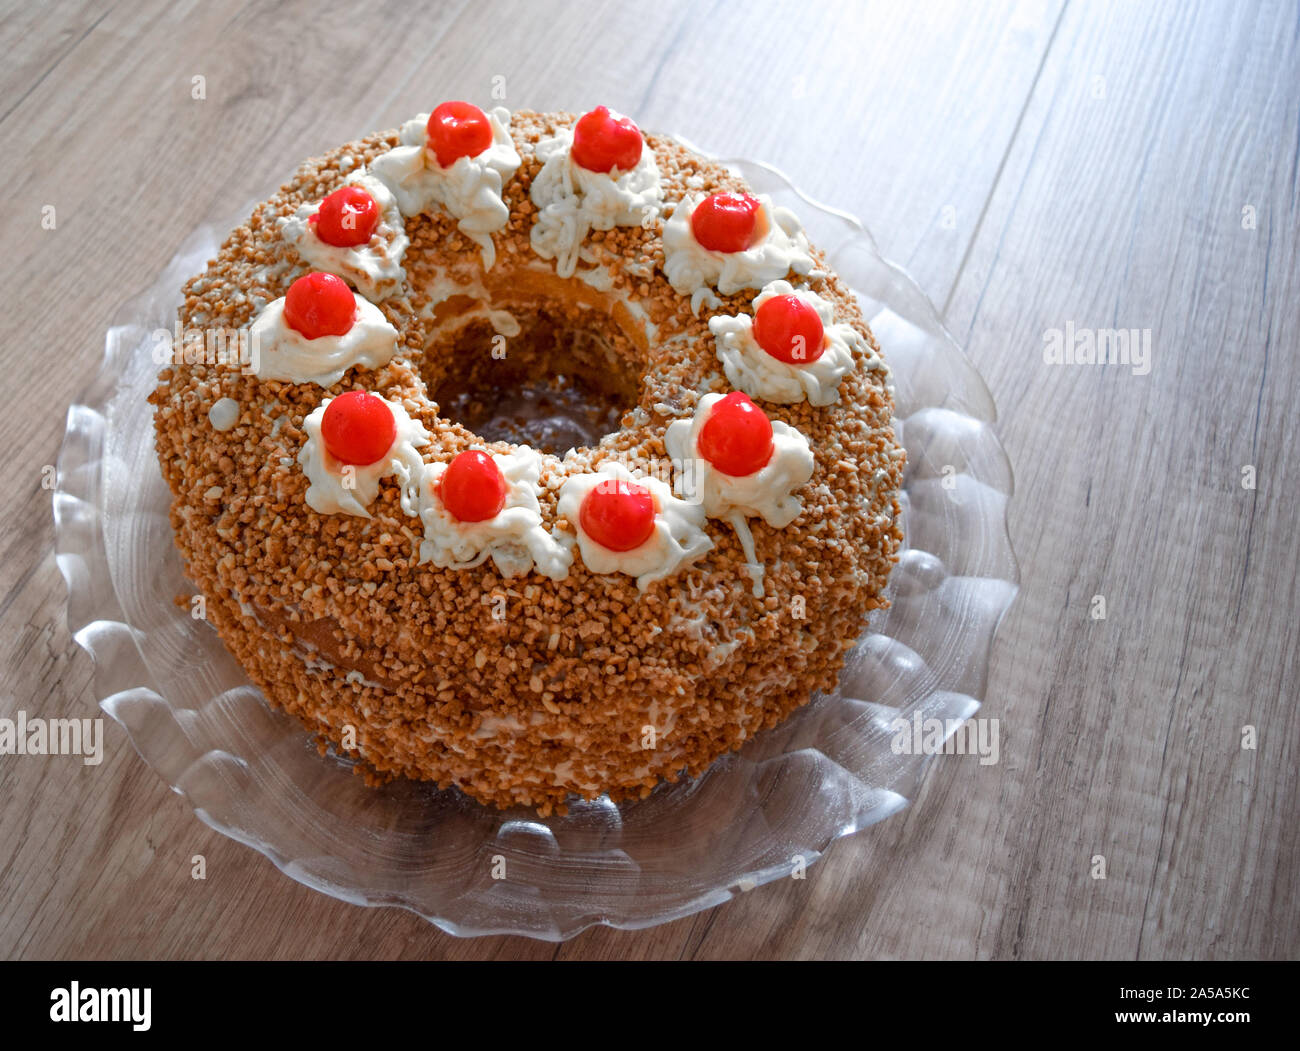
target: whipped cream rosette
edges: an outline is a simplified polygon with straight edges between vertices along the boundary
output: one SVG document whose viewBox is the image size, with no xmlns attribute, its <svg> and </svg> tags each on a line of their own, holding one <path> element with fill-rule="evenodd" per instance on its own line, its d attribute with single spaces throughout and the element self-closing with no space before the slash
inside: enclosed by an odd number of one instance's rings
<svg viewBox="0 0 1300 1051">
<path fill-rule="evenodd" d="M 506 227 L 510 212 L 503 199 L 503 184 L 513 176 L 521 162 L 508 131 L 510 111 L 500 106 L 486 112 L 463 102 L 441 104 L 432 114 L 421 114 L 403 124 L 399 132 L 400 145 L 371 160 L 369 173 L 385 184 L 395 197 L 402 215 L 411 216 L 442 209 L 457 220 L 458 229 L 480 247 L 484 267 L 490 270 L 496 259 L 491 234 Z"/>
<path fill-rule="evenodd" d="M 659 214 L 664 200 L 659 171 L 652 151 L 645 148 L 640 131 L 630 120 L 601 107 L 579 119 L 574 128 L 566 128 L 537 144 L 536 153 L 543 166 L 531 182 L 530 197 L 538 212 L 530 236 L 531 246 L 539 257 L 556 260 L 556 272 L 562 277 L 573 277 L 579 261 L 594 262 L 583 245 L 592 230 L 606 231 L 618 226 L 642 226 Z"/>
<path fill-rule="evenodd" d="M 254 320 L 249 330 L 254 373 L 259 379 L 318 384 L 324 388 L 336 384 L 351 367 L 381 368 L 397 354 L 398 332 L 374 303 L 356 295 L 339 276 L 314 272 L 294 281 L 285 297 L 270 302 Z"/>
<path fill-rule="evenodd" d="M 448 463 L 428 463 L 419 490 L 419 514 L 424 526 L 424 538 L 420 547 L 420 562 L 430 562 L 441 568 L 463 569 L 480 565 L 490 557 L 505 578 L 519 577 L 533 570 L 554 580 L 566 577 L 573 557 L 570 548 L 545 529 L 537 496 L 542 463 L 541 455 L 526 445 L 506 454 L 490 454 L 482 450 L 467 450 Z"/>
<path fill-rule="evenodd" d="M 885 365 L 864 335 L 849 323 L 835 323 L 833 305 L 817 294 L 779 279 L 766 285 L 754 301 L 755 315 L 717 315 L 709 319 L 709 328 L 716 341 L 716 354 L 731 385 L 753 397 L 782 405 L 807 400 L 812 406 L 826 406 L 839 401 L 839 383 L 855 368 L 855 352 L 862 357 L 866 369 L 883 369 Z"/>
<path fill-rule="evenodd" d="M 402 258 L 409 244 L 402 215 L 395 196 L 382 181 L 363 171 L 356 174 L 340 189 L 321 201 L 301 206 L 293 215 L 280 220 L 283 237 L 313 269 L 334 274 L 352 283 L 369 300 L 380 300 L 399 293 L 405 279 Z"/>
<path fill-rule="evenodd" d="M 806 437 L 782 421 L 770 420 L 741 392 L 727 395 L 709 394 L 701 398 L 691 419 L 673 421 L 665 433 L 664 446 L 674 465 L 674 489 L 683 499 L 700 504 L 708 517 L 730 522 L 745 552 L 755 597 L 762 597 L 764 568 L 757 558 L 752 533 L 746 518 L 757 516 L 775 528 L 785 528 L 802 513 L 802 499 L 795 493 L 810 481 L 816 462 Z"/>
<path fill-rule="evenodd" d="M 638 476 L 617 462 L 606 462 L 597 472 L 569 477 L 561 487 L 557 511 L 574 529 L 584 565 L 594 573 L 624 573 L 636 578 L 639 590 L 645 591 L 653 582 L 666 578 L 699 558 L 714 546 L 704 529 L 706 516 L 702 507 L 676 498 L 667 484 L 650 476 Z"/>
<path fill-rule="evenodd" d="M 797 216 L 788 209 L 774 205 L 768 195 L 721 193 L 706 197 L 690 196 L 678 204 L 663 226 L 664 274 L 677 293 L 691 296 L 691 311 L 697 314 L 702 303 L 717 304 L 713 289 L 728 296 L 747 288 L 759 289 L 771 281 L 786 277 L 791 270 L 803 276 L 816 272 L 809 243 Z"/>
<path fill-rule="evenodd" d="M 424 465 L 418 448 L 430 443 L 430 436 L 418 420 L 412 419 L 401 404 L 368 392 L 354 391 L 335 398 L 327 398 L 303 421 L 307 439 L 297 458 L 310 483 L 305 499 L 309 507 L 321 514 L 346 514 L 370 518 L 368 508 L 378 495 L 381 478 L 395 476 L 402 490 L 400 501 L 404 512 L 414 517 L 417 512 L 417 489 Z"/>
</svg>

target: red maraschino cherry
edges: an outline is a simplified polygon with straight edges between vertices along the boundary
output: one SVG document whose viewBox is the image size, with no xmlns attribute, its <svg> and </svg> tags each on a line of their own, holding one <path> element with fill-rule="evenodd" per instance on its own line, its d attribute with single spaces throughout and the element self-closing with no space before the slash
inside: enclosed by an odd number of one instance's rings
<svg viewBox="0 0 1300 1051">
<path fill-rule="evenodd" d="M 624 172 L 634 169 L 641 157 L 644 143 L 640 130 L 630 118 L 614 116 L 606 106 L 599 106 L 581 117 L 575 125 L 571 155 L 575 163 L 588 170 L 605 173 L 615 169 Z"/>
<path fill-rule="evenodd" d="M 760 348 L 777 360 L 796 366 L 808 364 L 817 360 L 824 352 L 824 326 L 815 308 L 794 294 L 786 294 L 769 297 L 756 310 L 751 331 Z"/>
<path fill-rule="evenodd" d="M 631 551 L 645 543 L 654 532 L 656 508 L 654 498 L 647 488 L 635 483 L 613 478 L 600 481 L 585 497 L 579 510 L 579 523 L 585 534 L 602 547 L 615 552 Z"/>
<path fill-rule="evenodd" d="M 396 423 L 391 408 L 379 397 L 363 391 L 351 391 L 332 399 L 326 407 L 321 423 L 321 435 L 328 453 L 341 463 L 360 466 L 370 465 L 382 459 L 392 447 L 397 437 Z"/>
<path fill-rule="evenodd" d="M 284 318 L 287 324 L 308 339 L 344 335 L 352 328 L 357 312 L 356 300 L 352 291 L 342 279 L 332 274 L 315 272 L 299 278 L 292 283 L 285 297 Z"/>
<path fill-rule="evenodd" d="M 380 210 L 376 201 L 369 193 L 357 186 L 346 186 L 325 197 L 312 221 L 316 224 L 316 232 L 321 241 L 332 246 L 343 247 L 354 247 L 368 243 L 379 222 Z"/>
<path fill-rule="evenodd" d="M 439 481 L 439 495 L 448 513 L 461 522 L 478 522 L 494 518 L 504 507 L 507 491 L 506 482 L 499 468 L 488 453 L 478 450 L 467 450 L 459 454 L 452 460 Z"/>
<path fill-rule="evenodd" d="M 488 118 L 484 111 L 470 103 L 461 101 L 449 101 L 441 104 L 433 111 L 427 123 L 427 133 L 429 145 L 433 150 L 440 166 L 447 169 L 461 157 L 474 157 L 488 149 L 493 142 L 493 132 Z"/>
<path fill-rule="evenodd" d="M 750 194 L 726 192 L 711 195 L 700 202 L 691 215 L 692 233 L 699 244 L 709 250 L 728 253 L 743 251 L 755 244 L 766 231 L 760 228 L 761 202 Z"/>
<path fill-rule="evenodd" d="M 700 455 L 723 474 L 739 477 L 747 476 L 760 470 L 770 461 L 774 451 L 772 426 L 767 416 L 743 392 L 733 392 L 715 403 L 699 433 L 698 444 Z"/>
</svg>

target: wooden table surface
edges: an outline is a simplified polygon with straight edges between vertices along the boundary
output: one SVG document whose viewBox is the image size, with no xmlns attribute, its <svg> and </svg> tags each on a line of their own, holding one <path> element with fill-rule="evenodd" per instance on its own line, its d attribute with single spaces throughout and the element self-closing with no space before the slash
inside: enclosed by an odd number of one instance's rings
<svg viewBox="0 0 1300 1051">
<path fill-rule="evenodd" d="M 56 460 L 67 407 L 89 378 L 114 309 L 149 284 L 196 223 L 268 194 L 303 158 L 454 96 L 486 102 L 499 76 L 511 107 L 579 109 L 603 102 L 716 151 L 770 159 L 811 195 L 860 215 L 939 306 L 993 391 L 1018 488 L 1009 515 L 1023 586 L 996 642 L 984 714 L 1001 720 L 1001 762 L 954 756 L 934 760 L 915 806 L 832 847 L 804 881 L 778 881 L 705 913 L 645 932 L 593 929 L 560 946 L 516 938 L 454 939 L 406 912 L 348 906 L 298 886 L 258 854 L 207 829 L 140 759 L 110 719 L 100 767 L 62 758 L 0 756 L 0 954 L 5 957 L 692 958 L 1271 958 L 1300 956 L 1298 488 L 1300 269 L 1300 10 L 1295 3 L 1116 3 L 1019 0 L 990 4 L 486 3 L 324 5 L 223 2 L 18 5 L 0 17 L 3 149 L 0 278 L 10 305 L 3 340 L 0 715 L 92 715 L 91 661 L 68 635 L 42 468 Z M 1043 333 L 1064 327 L 1150 329 L 1151 369 L 1046 364 Z M 207 880 L 191 880 L 191 855 L 206 855 Z M 1107 618 L 1092 619 L 1093 596 L 1105 596 Z"/>
</svg>

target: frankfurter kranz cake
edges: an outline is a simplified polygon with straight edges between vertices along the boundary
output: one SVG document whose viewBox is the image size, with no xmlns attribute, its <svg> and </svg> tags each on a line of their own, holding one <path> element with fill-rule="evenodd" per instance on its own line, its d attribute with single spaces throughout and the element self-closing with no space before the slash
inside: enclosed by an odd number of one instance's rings
<svg viewBox="0 0 1300 1051">
<path fill-rule="evenodd" d="M 731 171 L 601 106 L 580 116 L 445 103 L 394 130 L 371 135 L 310 160 L 225 241 L 216 258 L 184 287 L 183 327 L 247 331 L 252 352 L 245 363 L 173 360 L 153 393 L 158 459 L 174 497 L 170 518 L 189 573 L 221 638 L 267 697 L 376 782 L 403 776 L 457 789 L 483 804 L 562 812 L 575 797 L 630 799 L 696 774 L 834 685 L 848 649 L 878 607 L 899 548 L 903 452 L 894 439 L 889 374 L 859 307 L 790 211 L 753 192 Z"/>
</svg>

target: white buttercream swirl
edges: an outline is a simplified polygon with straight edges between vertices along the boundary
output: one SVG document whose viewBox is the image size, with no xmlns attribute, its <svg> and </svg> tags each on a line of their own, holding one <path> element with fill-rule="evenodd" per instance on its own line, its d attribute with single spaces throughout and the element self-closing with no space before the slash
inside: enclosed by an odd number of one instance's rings
<svg viewBox="0 0 1300 1051">
<path fill-rule="evenodd" d="M 665 434 L 664 446 L 674 465 L 674 490 L 687 501 L 701 503 L 708 517 L 724 519 L 738 511 L 747 516 L 760 516 L 772 527 L 781 528 L 790 524 L 802 512 L 802 499 L 793 494 L 811 479 L 816 463 L 807 438 L 796 429 L 778 420 L 771 421 L 773 448 L 771 459 L 759 470 L 747 476 L 733 476 L 720 471 L 701 455 L 698 445 L 700 432 L 724 395 L 711 392 L 701 398 L 691 419 L 677 420 L 670 424 Z"/>
<path fill-rule="evenodd" d="M 295 248 L 305 261 L 316 270 L 332 273 L 349 281 L 368 299 L 381 300 L 397 293 L 401 288 L 406 276 L 401 261 L 409 244 L 402 215 L 394 195 L 383 182 L 363 171 L 349 179 L 346 185 L 356 185 L 372 197 L 380 209 L 380 221 L 367 244 L 348 247 L 328 244 L 320 238 L 312 218 L 319 213 L 321 201 L 303 205 L 294 214 L 279 221 L 284 239 Z"/>
<path fill-rule="evenodd" d="M 700 304 L 711 296 L 712 286 L 724 295 L 731 295 L 745 288 L 761 288 L 767 283 L 786 276 L 792 268 L 799 275 L 813 274 L 815 266 L 809 243 L 795 214 L 786 208 L 773 205 L 769 195 L 756 195 L 760 205 L 757 222 L 766 231 L 761 241 L 740 252 L 721 252 L 707 249 L 696 240 L 691 225 L 691 215 L 706 195 L 698 194 L 682 200 L 664 224 L 663 241 L 665 257 L 664 272 L 670 284 L 679 294 L 692 296 L 692 311 L 697 314 Z"/>
<path fill-rule="evenodd" d="M 607 231 L 617 226 L 642 226 L 660 213 L 664 195 L 653 151 L 644 143 L 639 162 L 629 171 L 595 172 L 581 166 L 572 159 L 573 129 L 562 129 L 556 136 L 538 142 L 535 153 L 544 164 L 531 183 L 530 198 L 539 211 L 530 234 L 531 247 L 539 257 L 556 260 L 556 273 L 562 277 L 573 277 L 578 261 L 595 262 L 583 245 L 591 230 Z"/>
<path fill-rule="evenodd" d="M 839 383 L 854 369 L 854 350 L 864 355 L 866 369 L 884 368 L 884 364 L 865 337 L 851 323 L 833 323 L 834 309 L 830 302 L 813 292 L 795 287 L 781 279 L 768 284 L 753 301 L 755 311 L 771 297 L 792 294 L 815 309 L 823 325 L 825 336 L 823 353 L 817 359 L 800 363 L 786 363 L 772 356 L 760 347 L 753 335 L 753 318 L 748 315 L 717 315 L 709 319 L 709 328 L 716 341 L 716 354 L 731 385 L 752 397 L 780 404 L 789 404 L 807 400 L 812 406 L 826 406 L 839 401 Z"/>
<path fill-rule="evenodd" d="M 636 577 L 638 588 L 643 591 L 656 581 L 665 578 L 692 563 L 713 547 L 713 542 L 704 530 L 705 514 L 703 507 L 676 498 L 667 484 L 653 477 L 635 475 L 621 464 L 611 461 L 602 465 L 597 473 L 577 475 L 568 478 L 560 489 L 557 513 L 568 520 L 575 531 L 584 564 L 593 572 L 598 574 L 621 572 Z M 609 550 L 587 536 L 580 524 L 580 509 L 586 497 L 597 485 L 611 480 L 633 482 L 649 490 L 658 508 L 653 533 L 644 543 L 628 551 L 618 552 Z"/>
<path fill-rule="evenodd" d="M 367 508 L 378 495 L 380 479 L 395 474 L 402 489 L 400 500 L 403 511 L 414 518 L 418 512 L 418 486 L 424 470 L 423 459 L 417 447 L 429 444 L 430 436 L 421 423 L 411 418 L 400 403 L 381 399 L 393 414 L 396 430 L 395 440 L 383 457 L 370 465 L 344 465 L 327 451 L 321 432 L 325 410 L 333 399 L 327 398 L 303 421 L 307 439 L 297 458 L 311 484 L 305 498 L 309 507 L 321 514 L 344 513 L 367 518 L 371 517 Z M 380 397 L 370 392 L 369 397 Z"/>
<path fill-rule="evenodd" d="M 514 175 L 521 162 L 508 131 L 510 111 L 501 106 L 485 112 L 494 137 L 491 145 L 477 156 L 460 156 L 450 167 L 442 168 L 427 141 L 428 112 L 404 123 L 400 131 L 400 145 L 373 159 L 368 170 L 391 190 L 403 216 L 413 216 L 439 207 L 458 220 L 458 229 L 480 246 L 484 267 L 490 270 L 496 258 L 491 234 L 506 227 L 510 213 L 502 197 L 503 185 Z"/>
<path fill-rule="evenodd" d="M 438 482 L 449 464 L 438 462 L 427 465 L 419 488 L 419 514 L 424 526 L 424 538 L 420 548 L 420 562 L 432 562 L 439 568 L 463 569 L 478 566 L 490 557 L 505 578 L 520 577 L 533 570 L 556 581 L 567 577 L 572 560 L 571 546 L 551 535 L 544 526 L 537 494 L 542 464 L 541 454 L 525 445 L 508 454 L 490 454 L 506 483 L 506 503 L 494 518 L 478 522 L 460 522 L 446 510 L 438 494 Z"/>
<path fill-rule="evenodd" d="M 397 353 L 398 332 L 375 305 L 354 294 L 357 312 L 352 328 L 342 336 L 328 335 L 310 339 L 290 326 L 284 318 L 285 297 L 270 302 L 253 321 L 249 332 L 254 358 L 254 373 L 261 379 L 317 384 L 325 388 L 337 383 L 350 368 L 360 365 L 374 370 L 388 363 Z"/>
<path fill-rule="evenodd" d="M 752 534 L 745 519 L 749 516 L 758 516 L 775 528 L 783 528 L 796 519 L 803 509 L 802 499 L 794 494 L 811 480 L 816 462 L 805 435 L 779 420 L 771 420 L 773 451 L 769 462 L 748 476 L 733 476 L 720 471 L 701 455 L 698 444 L 700 432 L 724 394 L 707 394 L 700 399 L 692 419 L 673 421 L 665 433 L 664 446 L 674 465 L 674 489 L 683 499 L 701 504 L 708 517 L 726 520 L 733 526 L 745 552 L 756 598 L 763 595 L 762 579 L 764 567 L 757 560 Z"/>
</svg>

